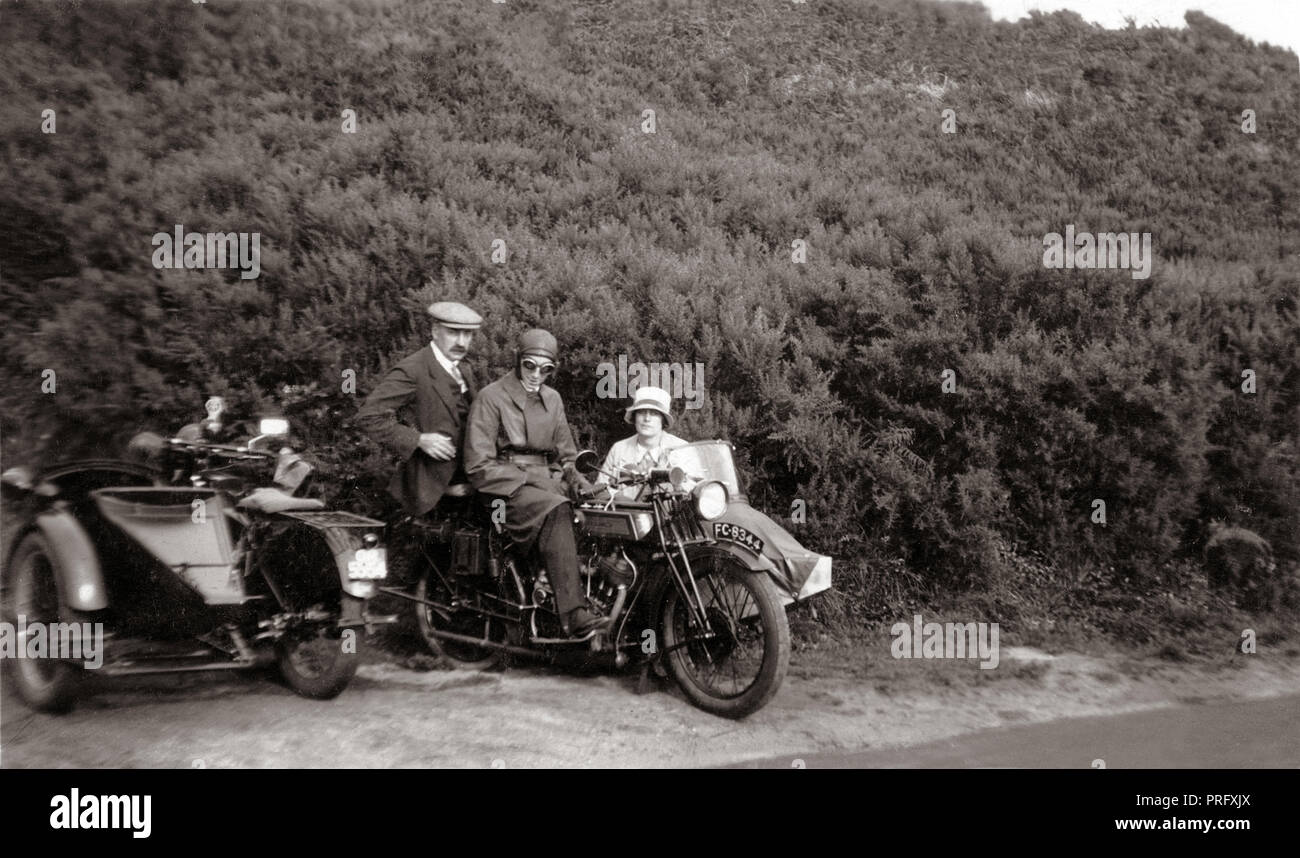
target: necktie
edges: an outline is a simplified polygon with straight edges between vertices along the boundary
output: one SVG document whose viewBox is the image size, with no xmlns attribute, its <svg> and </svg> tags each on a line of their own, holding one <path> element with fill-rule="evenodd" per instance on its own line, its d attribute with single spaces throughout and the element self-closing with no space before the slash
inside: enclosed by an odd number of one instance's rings
<svg viewBox="0 0 1300 858">
<path fill-rule="evenodd" d="M 457 362 L 451 362 L 451 374 L 458 384 L 461 392 L 466 392 L 467 388 L 464 378 L 458 367 Z"/>
</svg>

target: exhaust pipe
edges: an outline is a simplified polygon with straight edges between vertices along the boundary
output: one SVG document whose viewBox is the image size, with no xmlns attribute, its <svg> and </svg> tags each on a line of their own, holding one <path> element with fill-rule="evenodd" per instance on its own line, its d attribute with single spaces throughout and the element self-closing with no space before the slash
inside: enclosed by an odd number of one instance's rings
<svg viewBox="0 0 1300 858">
<path fill-rule="evenodd" d="M 627 586 L 620 584 L 617 589 L 615 601 L 609 613 L 609 629 L 614 629 L 622 612 L 627 595 Z M 607 631 L 604 635 L 598 635 L 591 640 L 591 648 L 594 653 L 600 651 L 599 640 L 602 636 L 608 635 Z M 616 662 L 623 654 L 615 648 L 616 654 Z"/>
<path fill-rule="evenodd" d="M 539 653 L 534 650 L 503 643 L 494 642 L 467 635 L 431 629 L 429 633 L 438 638 L 466 643 L 524 656 L 538 657 Z"/>
</svg>

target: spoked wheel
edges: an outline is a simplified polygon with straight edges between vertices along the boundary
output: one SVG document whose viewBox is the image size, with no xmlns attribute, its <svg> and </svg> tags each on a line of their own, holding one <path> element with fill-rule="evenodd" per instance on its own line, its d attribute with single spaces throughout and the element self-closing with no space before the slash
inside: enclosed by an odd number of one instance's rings
<svg viewBox="0 0 1300 858">
<path fill-rule="evenodd" d="M 661 615 L 666 668 L 689 699 L 701 709 L 724 717 L 743 718 L 764 706 L 778 690 L 788 667 L 791 647 L 788 621 L 773 582 L 765 573 L 752 571 L 731 555 L 710 554 L 691 561 L 709 629 L 694 619 L 686 602 L 675 586 L 669 588 Z"/>
<path fill-rule="evenodd" d="M 339 630 L 317 627 L 287 632 L 277 643 L 278 666 L 285 680 L 294 691 L 303 696 L 316 699 L 330 699 L 336 697 L 346 688 L 359 667 L 362 636 L 357 630 Z"/>
<path fill-rule="evenodd" d="M 433 653 L 441 657 L 457 670 L 484 670 L 502 664 L 504 653 L 494 648 L 463 641 L 438 637 L 434 631 L 448 632 L 496 642 L 504 642 L 506 635 L 502 621 L 481 614 L 468 608 L 454 606 L 453 596 L 437 571 L 429 570 L 421 579 L 416 590 L 416 599 L 435 602 L 444 607 L 436 608 L 421 601 L 414 603 L 417 623 L 422 638 Z"/>
<path fill-rule="evenodd" d="M 59 597 L 51 551 L 43 535 L 31 532 L 18 546 L 5 573 L 0 601 L 4 606 L 3 619 L 17 629 L 19 617 L 23 618 L 29 630 L 43 624 L 48 633 L 59 622 L 81 622 L 81 615 L 63 606 Z M 37 710 L 49 712 L 68 712 L 74 704 L 82 677 L 82 668 L 75 664 L 50 658 L 3 658 L 6 675 L 26 703 Z M 26 640 L 17 640 L 16 645 L 26 649 Z"/>
</svg>

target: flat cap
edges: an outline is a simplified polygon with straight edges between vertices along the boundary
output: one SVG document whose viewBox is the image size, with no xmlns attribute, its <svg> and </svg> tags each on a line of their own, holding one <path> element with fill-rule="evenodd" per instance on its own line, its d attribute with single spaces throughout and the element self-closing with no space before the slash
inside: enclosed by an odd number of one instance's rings
<svg viewBox="0 0 1300 858">
<path fill-rule="evenodd" d="M 428 312 L 433 321 L 446 327 L 459 330 L 477 330 L 482 324 L 483 320 L 480 315 L 468 307 L 458 302 L 444 301 L 432 304 L 428 308 Z"/>
</svg>

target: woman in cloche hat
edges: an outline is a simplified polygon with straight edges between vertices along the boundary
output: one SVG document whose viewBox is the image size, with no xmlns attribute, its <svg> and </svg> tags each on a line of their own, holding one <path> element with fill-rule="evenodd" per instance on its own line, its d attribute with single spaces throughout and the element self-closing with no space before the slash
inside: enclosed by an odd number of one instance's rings
<svg viewBox="0 0 1300 858">
<path fill-rule="evenodd" d="M 610 450 L 602 466 L 602 473 L 596 480 L 597 485 L 609 483 L 611 474 L 617 475 L 623 470 L 645 473 L 655 467 L 666 466 L 666 452 L 689 442 L 665 431 L 673 422 L 668 392 L 658 387 L 643 386 L 635 391 L 633 404 L 625 410 L 625 422 L 635 425 L 636 434 L 615 443 Z M 629 500 L 635 499 L 641 487 L 631 486 L 621 490 L 620 497 Z"/>
</svg>

